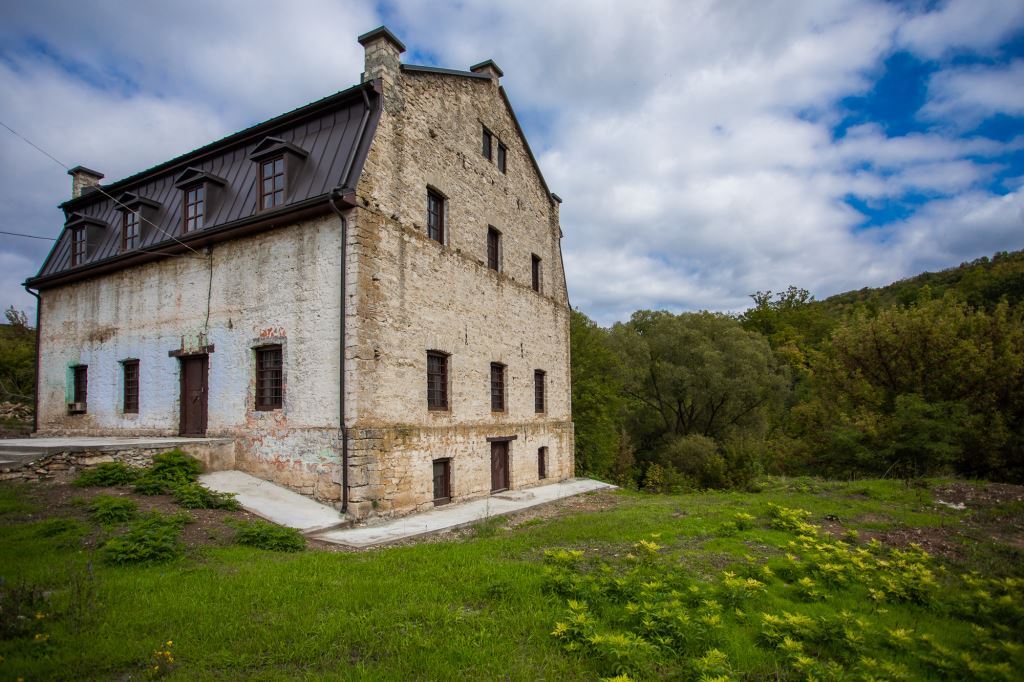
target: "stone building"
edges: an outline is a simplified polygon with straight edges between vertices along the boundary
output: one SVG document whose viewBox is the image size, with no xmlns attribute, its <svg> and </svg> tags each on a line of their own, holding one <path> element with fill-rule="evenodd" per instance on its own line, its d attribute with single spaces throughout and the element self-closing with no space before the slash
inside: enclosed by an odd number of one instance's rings
<svg viewBox="0 0 1024 682">
<path fill-rule="evenodd" d="M 570 415 L 569 310 L 560 248 L 559 199 L 548 188 L 500 83 L 502 71 L 490 60 L 464 71 L 401 64 L 402 43 L 384 27 L 359 36 L 366 53 L 362 83 L 119 181 L 101 185 L 102 174 L 82 167 L 73 168 L 73 197 L 62 205 L 66 227 L 37 276 L 25 283 L 39 294 L 38 435 L 205 436 L 234 439 L 231 466 L 336 505 L 356 518 L 409 513 L 446 503 L 573 477 L 573 428 Z"/>
</svg>

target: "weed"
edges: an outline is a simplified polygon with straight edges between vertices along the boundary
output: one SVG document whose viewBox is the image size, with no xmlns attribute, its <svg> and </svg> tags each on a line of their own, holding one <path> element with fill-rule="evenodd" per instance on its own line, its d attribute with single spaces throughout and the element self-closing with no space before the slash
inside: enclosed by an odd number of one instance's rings
<svg viewBox="0 0 1024 682">
<path fill-rule="evenodd" d="M 110 525 L 129 521 L 137 516 L 138 506 L 133 500 L 109 495 L 99 495 L 91 500 L 88 504 L 88 509 L 91 517 L 94 521 L 103 525 Z"/>
<path fill-rule="evenodd" d="M 105 543 L 101 551 L 103 562 L 114 565 L 156 563 L 169 561 L 180 556 L 182 552 L 180 538 L 183 526 L 193 519 L 186 513 L 164 515 L 158 512 L 151 512 L 133 522 L 126 534 L 113 538 Z"/>
<path fill-rule="evenodd" d="M 75 547 L 87 530 L 82 523 L 74 519 L 66 517 L 54 517 L 40 522 L 36 526 L 36 533 L 38 537 L 56 540 L 60 547 Z"/>
<path fill-rule="evenodd" d="M 171 493 L 176 502 L 181 506 L 188 509 L 219 509 L 235 511 L 241 508 L 233 493 L 226 493 L 210 490 L 196 482 L 179 484 L 172 488 Z"/>
<path fill-rule="evenodd" d="M 74 479 L 73 485 L 80 487 L 111 487 L 131 484 L 138 478 L 139 474 L 138 470 L 133 469 L 122 462 L 106 462 L 85 470 Z"/>
<path fill-rule="evenodd" d="M 502 529 L 504 521 L 501 517 L 491 516 L 473 525 L 474 537 L 479 538 L 488 538 L 496 536 Z"/>
<path fill-rule="evenodd" d="M 25 637 L 39 630 L 38 623 L 44 619 L 49 608 L 46 591 L 41 587 L 23 580 L 13 584 L 7 583 L 0 575 L 0 641 Z"/>
<path fill-rule="evenodd" d="M 286 552 L 295 552 L 305 549 L 306 543 L 305 537 L 295 529 L 284 527 L 258 520 L 247 522 L 236 522 L 232 524 L 236 527 L 235 543 L 267 550 Z"/>
<path fill-rule="evenodd" d="M 178 486 L 196 481 L 203 468 L 199 461 L 177 449 L 165 453 L 154 455 L 152 465 L 144 470 L 138 479 L 135 486 L 135 492 L 145 495 L 156 495 L 168 493 Z"/>
</svg>

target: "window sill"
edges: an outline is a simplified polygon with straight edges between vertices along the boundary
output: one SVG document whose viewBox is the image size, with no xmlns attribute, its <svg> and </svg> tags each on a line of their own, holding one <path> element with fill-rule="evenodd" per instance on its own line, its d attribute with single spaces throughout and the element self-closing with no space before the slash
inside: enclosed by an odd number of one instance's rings
<svg viewBox="0 0 1024 682">
<path fill-rule="evenodd" d="M 451 503 L 452 499 L 450 496 L 446 498 L 442 498 L 434 499 L 433 502 L 434 506 L 442 506 Z"/>
</svg>

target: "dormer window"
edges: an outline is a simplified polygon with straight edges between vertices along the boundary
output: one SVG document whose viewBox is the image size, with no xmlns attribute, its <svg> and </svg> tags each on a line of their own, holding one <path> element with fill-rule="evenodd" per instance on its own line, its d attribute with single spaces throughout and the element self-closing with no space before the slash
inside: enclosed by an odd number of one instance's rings
<svg viewBox="0 0 1024 682">
<path fill-rule="evenodd" d="M 215 213 L 222 194 L 221 189 L 228 183 L 222 178 L 195 167 L 189 167 L 177 177 L 175 184 L 182 192 L 182 211 L 181 220 L 182 232 L 186 234 L 202 229 L 208 225 Z"/>
<path fill-rule="evenodd" d="M 292 143 L 276 137 L 265 137 L 255 148 L 248 157 L 259 165 L 257 210 L 261 211 L 275 209 L 287 203 L 289 189 L 296 179 L 309 152 Z"/>
<path fill-rule="evenodd" d="M 204 185 L 200 184 L 184 189 L 184 207 L 183 211 L 184 221 L 184 232 L 188 233 L 202 228 L 205 210 L 205 189 Z"/>
<path fill-rule="evenodd" d="M 283 205 L 284 201 L 285 180 L 284 159 L 282 155 L 275 158 L 265 160 L 260 163 L 260 195 L 259 204 L 261 211 Z"/>
<path fill-rule="evenodd" d="M 121 240 L 121 251 L 124 252 L 137 248 L 140 242 L 140 236 L 139 213 L 133 210 L 122 210 Z"/>
<path fill-rule="evenodd" d="M 83 264 L 86 258 L 86 232 L 85 227 L 76 227 L 71 230 L 72 245 L 71 246 L 71 263 L 72 267 Z"/>
</svg>

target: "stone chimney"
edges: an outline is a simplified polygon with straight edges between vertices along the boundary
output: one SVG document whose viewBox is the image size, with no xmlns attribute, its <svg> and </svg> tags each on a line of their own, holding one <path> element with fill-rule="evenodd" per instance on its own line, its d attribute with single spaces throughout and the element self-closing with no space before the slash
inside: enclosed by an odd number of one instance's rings
<svg viewBox="0 0 1024 682">
<path fill-rule="evenodd" d="M 384 89 L 387 93 L 398 80 L 400 69 L 399 55 L 406 51 L 405 45 L 386 27 L 382 26 L 358 36 L 358 42 L 365 48 L 365 63 L 361 81 L 364 82 L 379 78 L 384 81 Z"/>
<path fill-rule="evenodd" d="M 101 179 L 105 177 L 102 173 L 80 166 L 76 166 L 68 171 L 68 174 L 72 176 L 73 180 L 72 187 L 72 198 L 77 198 L 83 195 L 90 188 L 98 187 Z"/>
<path fill-rule="evenodd" d="M 488 75 L 492 80 L 495 85 L 499 85 L 499 79 L 503 76 L 503 72 L 493 60 L 489 59 L 470 67 L 470 72 Z"/>
</svg>

